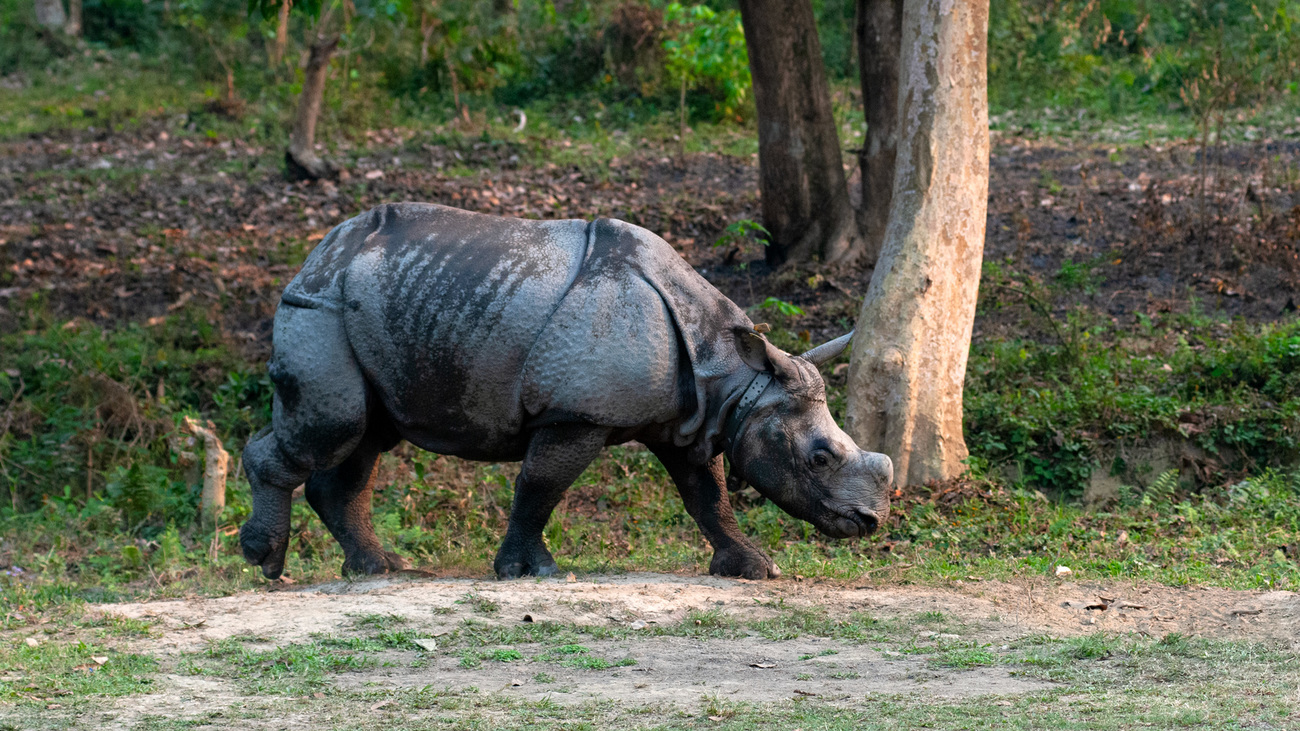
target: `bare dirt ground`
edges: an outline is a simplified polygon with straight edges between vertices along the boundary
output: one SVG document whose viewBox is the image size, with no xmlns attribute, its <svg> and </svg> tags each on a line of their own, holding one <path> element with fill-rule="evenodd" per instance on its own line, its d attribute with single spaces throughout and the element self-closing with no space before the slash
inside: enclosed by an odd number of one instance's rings
<svg viewBox="0 0 1300 731">
<path fill-rule="evenodd" d="M 354 633 L 360 619 L 376 615 L 399 617 L 403 627 L 435 642 L 471 621 L 481 626 L 517 624 L 527 621 L 633 630 L 583 642 L 592 655 L 628 663 L 599 671 L 546 664 L 547 674 L 536 675 L 532 663 L 492 662 L 466 668 L 457 654 L 428 652 L 425 662 L 414 662 L 420 651 L 396 651 L 379 666 L 332 675 L 334 687 L 346 690 L 386 690 L 432 687 L 564 704 L 604 701 L 685 707 L 699 704 L 702 695 L 753 703 L 814 696 L 828 703 L 846 702 L 873 693 L 914 693 L 947 698 L 1030 693 L 1050 687 L 1048 682 L 1019 676 L 1005 667 L 941 668 L 918 656 L 808 634 L 776 641 L 752 631 L 727 639 L 671 636 L 655 633 L 707 610 L 744 624 L 804 609 L 824 609 L 831 620 L 860 612 L 912 635 L 912 642 L 996 647 L 1032 636 L 1070 637 L 1089 633 L 1166 635 L 1280 642 L 1300 651 L 1300 594 L 1284 591 L 1261 592 L 1049 580 L 1021 583 L 974 581 L 931 587 L 785 580 L 766 582 L 650 574 L 508 582 L 427 578 L 412 574 L 223 597 L 99 605 L 93 611 L 151 621 L 156 634 L 118 648 L 168 658 L 198 652 L 214 642 L 236 636 L 263 649 Z M 148 713 L 189 716 L 231 703 L 241 692 L 227 680 L 169 674 L 148 698 Z M 141 698 L 120 699 L 100 720 L 111 726 L 129 726 L 141 708 Z M 497 607 L 486 614 L 475 609 L 485 604 Z M 939 617 L 939 632 L 925 620 Z M 298 725 L 282 715 L 285 728 Z"/>
<path fill-rule="evenodd" d="M 654 150 L 599 166 L 528 164 L 514 142 L 469 142 L 461 149 L 421 141 L 411 130 L 377 130 L 339 185 L 287 183 L 267 150 L 236 140 L 193 140 L 153 126 L 111 136 L 77 132 L 0 142 L 0 333 L 19 328 L 23 303 L 40 294 L 58 319 L 84 318 L 101 323 L 154 320 L 188 305 L 201 308 L 253 356 L 269 351 L 270 319 L 284 283 L 295 273 L 303 255 L 331 226 L 381 202 L 403 200 L 434 202 L 500 215 L 547 218 L 612 216 L 644 226 L 662 235 L 727 295 L 746 307 L 772 293 L 806 308 L 808 326 L 818 338 L 839 332 L 872 272 L 841 273 L 812 288 L 804 276 L 783 276 L 761 264 L 761 247 L 713 246 L 725 226 L 740 218 L 758 218 L 756 161 L 716 154 L 691 155 L 680 167 Z M 1065 261 L 1086 264 L 1097 284 L 1075 302 L 1127 323 L 1137 314 L 1184 311 L 1194 298 L 1204 309 L 1266 321 L 1293 310 L 1300 278 L 1300 144 L 1274 139 L 1202 149 L 1189 140 L 1121 147 L 1083 141 L 1024 138 L 998 131 L 994 136 L 985 260 L 1039 279 L 1052 279 Z M 985 312 L 975 326 L 978 334 L 1020 325 L 1018 317 Z"/>
</svg>

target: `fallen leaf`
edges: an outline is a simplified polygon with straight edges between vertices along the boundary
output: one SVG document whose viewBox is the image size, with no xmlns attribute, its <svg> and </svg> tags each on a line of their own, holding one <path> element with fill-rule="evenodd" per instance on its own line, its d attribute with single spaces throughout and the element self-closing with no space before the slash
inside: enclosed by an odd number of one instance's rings
<svg viewBox="0 0 1300 731">
<path fill-rule="evenodd" d="M 750 666 L 751 667 L 762 669 L 769 669 L 777 667 L 776 663 L 765 661 L 761 661 L 763 662 L 751 663 Z"/>
<path fill-rule="evenodd" d="M 1055 569 L 1055 575 L 1059 577 L 1069 575 L 1073 573 L 1069 567 L 1062 565 L 1057 565 Z"/>
<path fill-rule="evenodd" d="M 91 659 L 94 663 L 101 666 L 107 663 L 110 657 L 104 656 L 92 656 Z"/>
<path fill-rule="evenodd" d="M 576 578 L 575 573 L 569 572 L 566 577 L 566 581 L 571 583 L 576 582 Z"/>
<path fill-rule="evenodd" d="M 325 693 L 321 692 L 317 692 L 312 694 L 312 697 L 318 699 L 322 699 L 326 697 Z"/>
<path fill-rule="evenodd" d="M 372 170 L 365 173 L 364 177 L 369 180 L 373 180 L 381 178 L 384 176 L 384 172 L 381 170 Z"/>
<path fill-rule="evenodd" d="M 794 693 L 798 695 L 814 697 L 818 695 L 814 692 L 804 691 L 799 689 L 795 689 Z"/>
</svg>

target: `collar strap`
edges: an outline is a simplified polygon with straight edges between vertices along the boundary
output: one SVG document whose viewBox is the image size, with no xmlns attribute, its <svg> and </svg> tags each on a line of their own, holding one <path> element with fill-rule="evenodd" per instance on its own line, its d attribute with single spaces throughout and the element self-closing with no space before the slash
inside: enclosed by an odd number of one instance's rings
<svg viewBox="0 0 1300 731">
<path fill-rule="evenodd" d="M 733 445 L 738 434 L 753 408 L 773 380 L 773 376 L 765 371 L 756 374 L 727 419 L 725 430 L 726 445 L 728 449 Z"/>
</svg>

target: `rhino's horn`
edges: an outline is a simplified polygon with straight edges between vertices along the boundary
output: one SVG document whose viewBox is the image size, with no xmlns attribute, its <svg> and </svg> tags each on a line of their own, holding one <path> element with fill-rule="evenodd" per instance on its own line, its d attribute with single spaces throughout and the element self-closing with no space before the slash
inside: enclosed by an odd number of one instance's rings
<svg viewBox="0 0 1300 731">
<path fill-rule="evenodd" d="M 815 365 L 820 366 L 830 361 L 840 354 L 850 343 L 855 331 L 850 331 L 850 333 L 825 343 L 809 350 L 799 356 L 809 361 Z"/>
</svg>

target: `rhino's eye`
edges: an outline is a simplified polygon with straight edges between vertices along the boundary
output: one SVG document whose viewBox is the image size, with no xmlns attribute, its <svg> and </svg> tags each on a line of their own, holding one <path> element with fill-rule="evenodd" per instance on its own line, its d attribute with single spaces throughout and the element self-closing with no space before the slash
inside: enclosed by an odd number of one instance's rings
<svg viewBox="0 0 1300 731">
<path fill-rule="evenodd" d="M 811 459 L 811 463 L 814 469 L 820 470 L 828 468 L 832 462 L 832 455 L 825 450 L 818 449 L 814 452 Z"/>
</svg>

